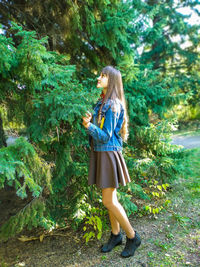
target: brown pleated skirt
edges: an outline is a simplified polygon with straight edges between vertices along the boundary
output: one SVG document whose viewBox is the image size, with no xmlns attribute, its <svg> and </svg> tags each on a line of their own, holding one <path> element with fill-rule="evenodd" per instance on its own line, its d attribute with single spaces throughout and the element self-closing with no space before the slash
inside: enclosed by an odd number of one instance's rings
<svg viewBox="0 0 200 267">
<path fill-rule="evenodd" d="M 89 168 L 88 183 L 89 185 L 96 184 L 97 187 L 102 188 L 110 188 L 108 187 L 118 188 L 119 186 L 119 182 L 123 187 L 127 183 L 131 181 L 130 178 L 128 171 L 122 152 L 118 151 L 94 151 L 92 141 L 91 146 Z"/>
</svg>

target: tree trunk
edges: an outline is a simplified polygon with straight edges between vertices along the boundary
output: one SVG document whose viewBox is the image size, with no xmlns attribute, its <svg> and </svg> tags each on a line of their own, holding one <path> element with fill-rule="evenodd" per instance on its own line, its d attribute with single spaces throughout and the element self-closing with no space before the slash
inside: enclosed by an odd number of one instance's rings
<svg viewBox="0 0 200 267">
<path fill-rule="evenodd" d="M 6 141 L 5 135 L 3 127 L 3 123 L 1 115 L 1 112 L 0 114 L 0 148 L 3 147 L 7 146 Z"/>
</svg>

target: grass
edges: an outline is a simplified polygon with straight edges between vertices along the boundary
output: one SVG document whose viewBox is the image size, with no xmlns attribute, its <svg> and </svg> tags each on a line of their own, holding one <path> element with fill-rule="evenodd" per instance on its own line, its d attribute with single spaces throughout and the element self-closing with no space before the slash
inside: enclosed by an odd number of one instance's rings
<svg viewBox="0 0 200 267">
<path fill-rule="evenodd" d="M 1 267 L 8 267 L 8 265 L 3 261 L 1 261 L 0 264 Z"/>
<path fill-rule="evenodd" d="M 153 245 L 152 250 L 148 250 L 148 266 L 195 266 L 195 267 L 199 266 L 200 258 L 199 252 L 200 246 L 200 211 L 199 207 L 200 191 L 200 148 L 191 150 L 193 152 L 190 157 L 190 161 L 187 163 L 192 170 L 192 176 L 182 178 L 174 183 L 173 190 L 169 193 L 168 197 L 172 202 L 170 208 L 163 214 L 159 217 L 156 224 L 158 228 L 158 235 L 154 238 L 151 241 Z"/>
</svg>

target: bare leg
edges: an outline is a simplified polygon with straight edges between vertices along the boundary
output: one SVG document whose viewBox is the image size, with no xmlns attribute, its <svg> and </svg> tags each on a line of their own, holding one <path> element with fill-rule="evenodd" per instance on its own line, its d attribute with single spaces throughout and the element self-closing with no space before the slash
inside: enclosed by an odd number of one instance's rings
<svg viewBox="0 0 200 267">
<path fill-rule="evenodd" d="M 112 232 L 115 236 L 116 235 L 120 232 L 120 225 L 119 223 L 110 209 L 109 211 L 108 209 L 110 222 L 111 224 Z"/>
<path fill-rule="evenodd" d="M 134 238 L 135 234 L 135 232 L 132 227 L 129 221 L 124 209 L 118 201 L 117 197 L 117 193 L 116 188 L 105 188 L 103 189 L 102 190 L 102 200 L 105 207 L 110 211 L 111 211 L 111 227 L 115 227 L 113 228 L 112 228 L 115 232 L 117 229 L 117 225 L 116 221 L 118 221 L 121 226 L 124 230 L 125 231 L 128 238 Z M 115 221 L 114 219 L 115 217 Z"/>
</svg>

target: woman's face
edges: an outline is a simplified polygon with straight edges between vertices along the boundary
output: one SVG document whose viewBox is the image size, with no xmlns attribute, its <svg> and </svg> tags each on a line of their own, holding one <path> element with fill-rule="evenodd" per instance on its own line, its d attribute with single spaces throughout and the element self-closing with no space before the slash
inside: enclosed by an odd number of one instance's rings
<svg viewBox="0 0 200 267">
<path fill-rule="evenodd" d="M 96 79 L 98 80 L 97 84 L 97 88 L 103 88 L 104 89 L 103 92 L 105 93 L 107 89 L 108 83 L 108 76 L 106 74 L 102 74 L 102 72 L 99 77 Z"/>
</svg>

